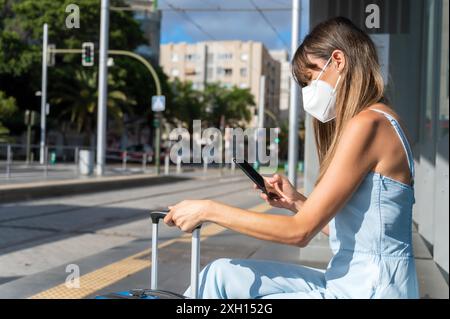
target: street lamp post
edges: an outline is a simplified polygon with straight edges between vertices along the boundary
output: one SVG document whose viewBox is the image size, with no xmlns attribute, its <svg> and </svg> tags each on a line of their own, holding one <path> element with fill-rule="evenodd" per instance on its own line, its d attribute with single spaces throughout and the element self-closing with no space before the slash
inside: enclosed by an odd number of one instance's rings
<svg viewBox="0 0 450 319">
<path fill-rule="evenodd" d="M 48 25 L 44 23 L 43 28 L 43 37 L 42 60 L 42 70 L 41 93 L 41 117 L 40 152 L 40 165 L 44 164 L 45 153 L 46 137 L 46 110 L 47 100 L 46 102 L 47 96 L 47 71 L 48 39 Z"/>
<path fill-rule="evenodd" d="M 297 183 L 298 144 L 298 128 L 299 114 L 298 103 L 299 91 L 296 82 L 292 80 L 290 86 L 290 97 L 289 120 L 289 137 L 288 160 L 288 177 L 293 186 L 296 187 Z M 300 0 L 292 0 L 292 23 L 291 46 L 291 59 L 293 58 L 299 42 L 299 22 L 300 4 Z"/>
<path fill-rule="evenodd" d="M 107 79 L 108 69 L 107 65 L 108 55 L 109 21 L 109 0 L 101 0 L 101 14 L 100 37 L 99 60 L 99 71 L 98 94 L 98 105 L 97 128 L 97 150 L 96 173 L 101 176 L 104 175 L 105 165 L 106 139 L 107 104 Z"/>
<path fill-rule="evenodd" d="M 259 95 L 258 116 L 257 129 L 255 132 L 255 141 L 258 141 L 262 134 L 264 125 L 265 109 L 265 94 L 266 86 L 265 75 L 262 75 L 259 80 L 260 87 L 259 88 Z M 259 149 L 258 144 L 260 143 L 256 143 L 256 158 L 254 166 L 255 169 L 259 169 L 261 163 L 259 153 L 263 151 Z M 265 146 L 263 148 L 265 151 Z"/>
</svg>

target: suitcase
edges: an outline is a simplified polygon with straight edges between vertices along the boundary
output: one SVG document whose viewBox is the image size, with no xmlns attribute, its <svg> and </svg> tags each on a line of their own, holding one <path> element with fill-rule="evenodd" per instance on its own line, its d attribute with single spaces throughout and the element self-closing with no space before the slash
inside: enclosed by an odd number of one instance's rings
<svg viewBox="0 0 450 319">
<path fill-rule="evenodd" d="M 126 291 L 115 292 L 97 296 L 94 299 L 186 299 L 188 297 L 172 292 L 158 289 L 158 231 L 159 221 L 165 217 L 169 210 L 167 209 L 158 209 L 150 211 L 150 216 L 152 223 L 152 240 L 151 259 L 152 263 L 151 268 L 151 282 L 150 289 L 133 289 Z M 200 264 L 200 230 L 201 226 L 198 226 L 192 233 L 191 266 L 191 294 L 190 298 L 198 298 L 198 291 Z"/>
</svg>

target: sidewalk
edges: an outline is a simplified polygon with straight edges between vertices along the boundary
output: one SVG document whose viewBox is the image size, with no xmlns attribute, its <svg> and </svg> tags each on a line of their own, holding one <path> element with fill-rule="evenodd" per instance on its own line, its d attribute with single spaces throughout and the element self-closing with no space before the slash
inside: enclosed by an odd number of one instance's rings
<svg viewBox="0 0 450 319">
<path fill-rule="evenodd" d="M 202 169 L 190 167 L 184 167 L 180 173 L 176 173 L 176 168 L 172 167 L 169 175 L 164 175 L 162 171 L 158 177 L 150 168 L 149 172 L 143 173 L 142 170 L 137 173 L 133 173 L 128 170 L 125 172 L 120 169 L 115 173 L 110 169 L 108 175 L 100 177 L 96 176 L 78 176 L 80 177 L 68 176 L 63 174 L 56 178 L 45 179 L 22 182 L 0 183 L 0 203 L 52 197 L 77 194 L 106 191 L 151 185 L 157 185 L 185 180 L 193 178 L 206 178 L 221 174 L 218 169 L 210 169 L 205 173 Z M 221 173 L 224 175 L 234 174 L 229 170 L 225 170 Z"/>
<path fill-rule="evenodd" d="M 74 262 L 78 265 L 86 277 L 82 282 L 90 287 L 100 285 L 99 289 L 94 289 L 89 295 L 85 295 L 83 291 L 69 290 L 70 294 L 57 289 L 44 297 L 56 298 L 59 290 L 59 298 L 77 298 L 78 293 L 83 298 L 90 298 L 113 291 L 121 291 L 133 288 L 148 288 L 150 281 L 150 234 L 148 228 L 146 236 Z M 320 234 L 314 238 L 308 246 L 302 249 L 295 247 L 272 243 L 255 239 L 227 230 L 217 231 L 211 236 L 205 229 L 202 233 L 202 238 L 206 236 L 201 244 L 201 268 L 205 267 L 209 263 L 218 258 L 244 258 L 272 260 L 282 262 L 298 264 L 318 268 L 325 269 L 332 255 L 328 245 L 328 238 Z M 159 288 L 166 290 L 182 293 L 189 284 L 190 268 L 190 251 L 191 245 L 189 236 L 174 241 L 169 239 L 174 237 L 166 235 L 159 245 L 163 246 L 159 251 Z M 414 231 L 414 243 L 421 298 L 428 298 L 449 299 L 448 285 L 433 261 L 423 241 L 418 234 Z M 28 298 L 42 292 L 44 287 L 50 288 L 57 287 L 63 283 L 67 275 L 65 264 L 52 269 L 12 281 L 0 286 L 0 297 L 5 298 Z M 101 283 L 107 278 L 113 278 L 110 284 L 101 287 Z M 130 230 L 135 229 L 138 222 L 134 222 Z M 169 232 L 177 232 L 173 228 L 169 228 Z M 138 227 L 143 228 L 142 222 Z"/>
</svg>

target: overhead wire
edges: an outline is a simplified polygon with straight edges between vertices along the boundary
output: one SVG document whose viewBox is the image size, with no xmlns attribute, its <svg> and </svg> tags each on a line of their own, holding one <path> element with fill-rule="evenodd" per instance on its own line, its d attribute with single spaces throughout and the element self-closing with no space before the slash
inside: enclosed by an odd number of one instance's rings
<svg viewBox="0 0 450 319">
<path fill-rule="evenodd" d="M 288 51 L 289 51 L 289 46 L 281 35 L 278 31 L 270 21 L 267 17 L 255 3 L 253 0 L 250 0 L 250 1 L 254 7 L 258 12 L 263 19 L 273 31 L 277 36 L 283 44 Z"/>
</svg>

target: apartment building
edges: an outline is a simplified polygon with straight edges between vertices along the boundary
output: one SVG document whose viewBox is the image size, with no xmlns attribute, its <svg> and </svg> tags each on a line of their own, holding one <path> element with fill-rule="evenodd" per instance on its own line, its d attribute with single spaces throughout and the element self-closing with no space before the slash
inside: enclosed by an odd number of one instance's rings
<svg viewBox="0 0 450 319">
<path fill-rule="evenodd" d="M 279 113 L 281 121 L 288 121 L 289 115 L 290 91 L 291 77 L 292 79 L 291 71 L 291 67 L 289 58 L 287 50 L 271 50 L 269 52 L 273 59 L 274 59 L 280 63 L 280 100 Z"/>
<path fill-rule="evenodd" d="M 280 63 L 273 58 L 261 42 L 247 41 L 207 41 L 192 44 L 184 43 L 172 43 L 161 45 L 160 50 L 160 64 L 167 75 L 172 79 L 178 78 L 182 81 L 191 81 L 195 89 L 202 90 L 207 83 L 220 83 L 226 87 L 236 86 L 240 88 L 248 88 L 254 97 L 256 105 L 251 107 L 254 115 L 249 124 L 256 125 L 257 121 L 256 113 L 260 98 L 261 75 L 265 75 L 264 105 L 267 112 L 265 117 L 267 126 L 275 126 L 276 124 L 272 117 L 279 117 L 280 99 L 280 74 L 281 70 Z"/>
</svg>

